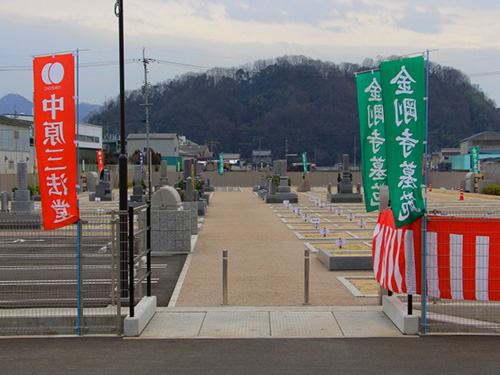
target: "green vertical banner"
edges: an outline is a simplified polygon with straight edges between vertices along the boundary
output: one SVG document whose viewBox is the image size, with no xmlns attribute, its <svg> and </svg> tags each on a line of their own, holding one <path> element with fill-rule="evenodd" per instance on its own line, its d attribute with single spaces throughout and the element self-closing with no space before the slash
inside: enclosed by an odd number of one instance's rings
<svg viewBox="0 0 500 375">
<path fill-rule="evenodd" d="M 385 122 L 386 148 L 388 152 L 387 162 L 389 194 L 395 222 L 397 228 L 410 223 L 424 215 L 425 208 L 421 190 L 425 133 L 425 66 L 423 56 L 412 58 L 382 62 L 380 65 L 381 83 L 383 95 Z"/>
<path fill-rule="evenodd" d="M 307 153 L 305 152 L 301 154 L 302 161 L 303 165 L 303 169 L 304 173 L 307 173 L 308 172 L 307 167 Z"/>
<path fill-rule="evenodd" d="M 470 148 L 470 156 L 471 160 L 470 160 L 472 172 L 475 173 L 479 173 L 479 147 L 477 146 L 475 146 Z"/>
<path fill-rule="evenodd" d="M 223 153 L 220 153 L 219 156 L 219 169 L 218 171 L 219 175 L 223 175 L 224 173 L 224 166 Z"/>
<path fill-rule="evenodd" d="M 380 71 L 358 74 L 356 77 L 361 144 L 362 166 L 362 172 L 364 192 L 365 207 L 367 212 L 375 211 L 379 208 L 380 198 L 380 186 L 387 185 L 387 175 L 384 116 L 384 111 L 382 97 L 382 89 L 380 83 Z"/>
</svg>

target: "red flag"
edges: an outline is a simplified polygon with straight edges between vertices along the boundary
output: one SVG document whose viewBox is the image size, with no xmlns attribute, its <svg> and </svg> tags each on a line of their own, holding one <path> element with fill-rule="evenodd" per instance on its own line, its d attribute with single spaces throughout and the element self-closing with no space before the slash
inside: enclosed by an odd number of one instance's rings
<svg viewBox="0 0 500 375">
<path fill-rule="evenodd" d="M 74 95 L 75 89 L 74 58 L 72 54 L 36 57 L 33 64 L 34 80 L 34 97 L 36 148 L 39 171 L 40 190 L 43 215 L 44 230 L 56 229 L 73 223 L 79 220 L 79 210 L 76 190 L 77 180 L 77 159 L 75 141 L 75 114 Z"/>
<path fill-rule="evenodd" d="M 103 151 L 101 150 L 97 150 L 97 154 L 98 168 L 99 173 L 101 172 L 104 167 L 103 158 Z"/>
</svg>

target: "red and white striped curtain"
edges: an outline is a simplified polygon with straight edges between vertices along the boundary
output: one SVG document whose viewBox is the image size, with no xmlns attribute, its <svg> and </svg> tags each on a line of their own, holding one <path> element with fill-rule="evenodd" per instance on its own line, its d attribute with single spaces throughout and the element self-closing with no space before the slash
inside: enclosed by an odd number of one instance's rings
<svg viewBox="0 0 500 375">
<path fill-rule="evenodd" d="M 446 216 L 428 216 L 426 240 L 427 255 L 426 260 L 427 296 L 457 300 L 485 300 L 500 301 L 500 219 L 452 217 Z M 421 220 L 396 230 L 392 216 L 392 212 L 388 210 L 380 214 L 373 238 L 373 265 L 376 278 L 383 287 L 396 293 L 421 294 L 421 258 L 420 254 Z"/>
</svg>

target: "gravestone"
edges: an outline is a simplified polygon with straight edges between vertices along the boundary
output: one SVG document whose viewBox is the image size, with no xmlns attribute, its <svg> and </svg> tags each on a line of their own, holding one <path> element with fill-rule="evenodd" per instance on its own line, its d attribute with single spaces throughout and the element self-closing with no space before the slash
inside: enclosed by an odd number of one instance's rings
<svg viewBox="0 0 500 375">
<path fill-rule="evenodd" d="M 0 193 L 1 205 L 1 211 L 4 212 L 8 212 L 8 203 L 10 200 L 10 196 L 8 192 L 7 191 L 3 191 Z"/>
<path fill-rule="evenodd" d="M 191 177 L 187 177 L 185 181 L 185 200 L 186 202 L 190 202 L 194 201 L 193 196 L 193 181 Z"/>
<path fill-rule="evenodd" d="M 166 160 L 162 160 L 161 162 L 160 169 L 160 173 L 159 186 L 156 187 L 158 188 L 162 186 L 168 186 L 168 163 Z"/>
<path fill-rule="evenodd" d="M 27 163 L 23 162 L 18 162 L 18 174 L 17 189 L 14 194 L 14 199 L 11 203 L 11 212 L 4 211 L 5 207 L 4 206 L 4 200 L 8 200 L 8 193 L 2 192 L 2 212 L 0 212 L 0 229 L 41 229 L 42 225 L 42 218 L 40 212 L 35 211 L 34 203 L 30 198 L 30 192 L 27 188 Z"/>
<path fill-rule="evenodd" d="M 110 177 L 109 170 L 105 168 L 101 172 L 99 183 L 97 185 L 94 193 L 89 193 L 89 200 L 92 201 L 100 200 L 101 201 L 112 201 L 114 198 L 110 183 Z"/>
<path fill-rule="evenodd" d="M 34 203 L 31 199 L 30 192 L 27 188 L 27 162 L 18 162 L 17 167 L 18 167 L 17 182 L 17 189 L 14 193 L 14 199 L 11 203 L 11 208 L 12 212 L 34 212 Z"/>
<path fill-rule="evenodd" d="M 185 200 L 182 204 L 183 208 L 191 213 L 191 234 L 198 234 L 198 203 L 194 197 L 195 193 L 193 190 L 193 183 L 191 177 L 188 177 L 186 180 Z"/>
<path fill-rule="evenodd" d="M 283 201 L 287 200 L 291 203 L 298 203 L 298 196 L 294 193 L 292 193 L 289 185 L 287 173 L 287 160 L 278 160 L 274 162 L 274 171 L 278 170 L 280 174 L 279 175 L 279 185 L 276 190 L 276 194 L 271 194 L 271 192 L 265 196 L 265 203 L 283 203 Z M 273 183 L 272 181 L 269 183 Z"/>
<path fill-rule="evenodd" d="M 99 176 L 97 172 L 88 172 L 87 175 L 87 190 L 90 192 L 95 192 L 95 190 L 99 180 Z"/>
<path fill-rule="evenodd" d="M 145 202 L 146 200 L 144 193 L 144 189 L 142 185 L 142 181 L 143 179 L 141 167 L 140 165 L 136 165 L 134 168 L 134 176 L 133 191 L 131 196 L 130 199 L 131 202 Z"/>
<path fill-rule="evenodd" d="M 353 185 L 351 181 L 349 163 L 349 155 L 344 153 L 343 158 L 343 170 L 340 183 L 338 185 L 337 194 L 327 194 L 327 201 L 330 203 L 356 203 L 364 201 L 359 191 L 353 194 Z"/>
</svg>

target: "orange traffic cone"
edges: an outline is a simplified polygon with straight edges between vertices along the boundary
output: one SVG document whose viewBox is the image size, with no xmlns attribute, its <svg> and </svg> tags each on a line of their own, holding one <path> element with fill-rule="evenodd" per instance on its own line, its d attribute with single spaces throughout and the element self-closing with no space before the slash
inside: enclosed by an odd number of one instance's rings
<svg viewBox="0 0 500 375">
<path fill-rule="evenodd" d="M 464 199 L 463 185 L 462 187 L 461 185 L 460 192 L 460 196 L 459 200 L 463 201 Z"/>
<path fill-rule="evenodd" d="M 430 182 L 429 185 L 429 190 L 431 193 L 432 189 L 432 182 Z"/>
</svg>

